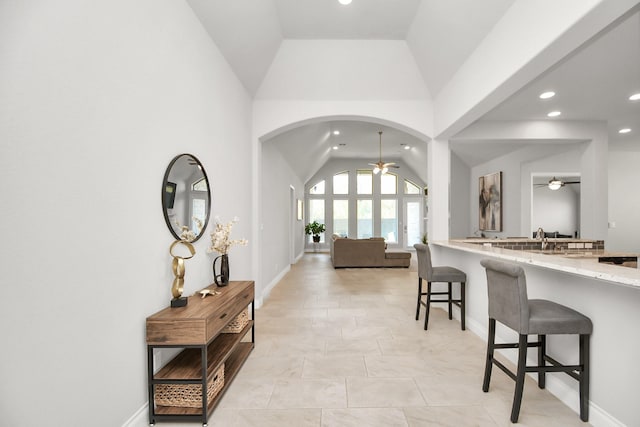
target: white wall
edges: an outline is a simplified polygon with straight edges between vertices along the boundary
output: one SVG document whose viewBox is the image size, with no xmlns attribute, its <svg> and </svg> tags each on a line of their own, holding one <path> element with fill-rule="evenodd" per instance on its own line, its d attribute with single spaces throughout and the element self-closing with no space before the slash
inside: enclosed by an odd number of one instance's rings
<svg viewBox="0 0 640 427">
<path fill-rule="evenodd" d="M 0 315 L 3 344 L 0 353 L 0 409 L 3 425 L 119 426 L 132 416 L 147 400 L 146 378 L 145 317 L 169 304 L 172 279 L 168 249 L 173 240 L 163 220 L 161 208 L 161 183 L 166 166 L 175 155 L 186 151 L 200 158 L 212 182 L 213 212 L 226 219 L 238 214 L 237 236 L 251 236 L 251 110 L 250 99 L 185 2 L 165 0 L 90 2 L 63 0 L 55 2 L 0 2 L 0 177 L 5 184 L 0 225 L 4 302 Z M 206 253 L 207 238 L 196 242 L 197 255 L 186 263 L 185 292 L 186 296 L 211 282 L 211 255 Z M 242 247 L 231 251 L 231 278 L 250 278 L 252 252 Z"/>
<path fill-rule="evenodd" d="M 394 40 L 284 40 L 281 45 L 256 95 L 258 99 L 355 100 L 365 100 L 428 99 L 429 95 L 413 57 L 405 41 Z"/>
<path fill-rule="evenodd" d="M 533 188 L 533 201 L 532 224 L 542 227 L 545 232 L 557 232 L 560 234 L 573 236 L 575 232 L 579 230 L 580 206 L 580 202 L 579 193 L 576 192 L 572 185 L 566 185 L 556 190 L 551 190 L 546 186 Z M 530 237 L 534 234 L 530 233 L 522 235 Z"/>
<path fill-rule="evenodd" d="M 471 169 L 466 165 L 452 152 L 451 157 L 450 211 L 450 218 L 449 237 L 453 239 L 471 236 L 475 228 L 469 225 L 469 214 L 472 210 L 472 203 L 477 206 L 477 184 L 470 187 L 471 179 Z M 471 198 L 472 193 L 476 198 Z"/>
<path fill-rule="evenodd" d="M 261 286 L 256 293 L 264 298 L 263 291 L 269 292 L 275 281 L 289 269 L 291 263 L 290 244 L 293 240 L 293 256 L 298 258 L 303 252 L 304 248 L 303 243 L 304 221 L 298 221 L 291 205 L 291 190 L 293 186 L 295 199 L 304 200 L 304 187 L 302 183 L 274 145 L 267 141 L 262 144 L 262 169 L 264 173 L 261 180 L 261 209 L 262 213 L 260 233 L 262 244 L 261 249 Z M 293 232 L 291 226 L 293 222 Z"/>
<path fill-rule="evenodd" d="M 637 195 L 637 186 L 640 181 L 640 170 L 638 166 L 640 162 L 640 151 L 609 151 L 609 220 L 610 226 L 606 243 L 606 248 L 610 250 L 640 253 L 640 229 L 638 217 L 640 210 L 640 199 Z M 611 223 L 615 223 L 615 228 L 611 228 Z M 640 142 L 636 137 L 637 147 Z"/>
</svg>

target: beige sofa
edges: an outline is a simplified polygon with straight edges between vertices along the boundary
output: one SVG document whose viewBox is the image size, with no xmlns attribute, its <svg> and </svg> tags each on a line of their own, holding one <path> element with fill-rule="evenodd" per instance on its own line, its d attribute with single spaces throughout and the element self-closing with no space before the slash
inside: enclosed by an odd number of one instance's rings
<svg viewBox="0 0 640 427">
<path fill-rule="evenodd" d="M 362 239 L 356 239 L 344 238 L 333 236 L 330 242 L 330 250 L 332 263 L 334 268 L 355 267 L 410 267 L 411 252 L 395 250 L 386 250 L 384 239 L 380 238 Z"/>
</svg>

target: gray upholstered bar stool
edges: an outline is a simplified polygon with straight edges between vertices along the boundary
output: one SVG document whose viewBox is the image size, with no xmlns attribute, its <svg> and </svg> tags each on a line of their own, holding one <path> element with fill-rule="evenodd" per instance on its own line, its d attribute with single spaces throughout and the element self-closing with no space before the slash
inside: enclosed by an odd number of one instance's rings
<svg viewBox="0 0 640 427">
<path fill-rule="evenodd" d="M 528 299 L 524 270 L 516 264 L 490 259 L 481 260 L 481 265 L 486 269 L 488 294 L 489 327 L 488 342 L 483 387 L 483 391 L 488 392 L 493 363 L 516 382 L 510 422 L 516 423 L 519 415 L 526 372 L 538 372 L 538 388 L 545 388 L 545 372 L 564 372 L 579 381 L 580 407 L 580 417 L 582 421 L 588 421 L 589 399 L 589 342 L 593 327 L 590 319 L 575 310 L 548 300 Z M 579 365 L 563 365 L 546 354 L 546 337 L 550 334 L 579 334 Z M 518 348 L 518 369 L 516 375 L 494 358 L 494 349 Z M 519 343 L 495 344 L 496 320 L 519 333 Z M 527 347 L 538 347 L 538 366 L 526 366 Z M 538 341 L 528 342 L 528 334 L 538 335 Z"/>
<path fill-rule="evenodd" d="M 424 305 L 426 309 L 424 328 L 427 331 L 430 308 L 431 303 L 448 303 L 448 314 L 450 321 L 452 318 L 452 305 L 456 305 L 460 308 L 461 318 L 461 329 L 465 331 L 465 291 L 466 275 L 464 272 L 453 267 L 445 266 L 432 267 L 430 251 L 428 245 L 422 244 L 413 244 L 416 251 L 418 263 L 418 292 L 416 316 L 417 321 L 419 318 L 420 306 Z M 435 282 L 441 282 L 448 283 L 448 290 L 445 292 L 432 292 L 431 285 Z M 452 283 L 460 282 L 460 299 L 453 299 L 452 294 Z M 432 295 L 446 295 L 447 299 L 432 299 Z M 422 285 L 423 279 L 427 281 L 427 291 L 423 292 Z M 426 296 L 426 301 L 422 302 L 422 296 Z"/>
</svg>

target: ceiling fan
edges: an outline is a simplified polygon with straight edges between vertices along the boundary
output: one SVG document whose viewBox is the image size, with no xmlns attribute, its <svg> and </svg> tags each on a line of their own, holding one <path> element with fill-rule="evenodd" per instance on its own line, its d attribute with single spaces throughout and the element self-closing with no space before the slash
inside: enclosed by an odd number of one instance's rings
<svg viewBox="0 0 640 427">
<path fill-rule="evenodd" d="M 395 165 L 395 162 L 390 162 L 386 163 L 382 161 L 381 155 L 382 149 L 382 144 L 381 140 L 383 131 L 379 131 L 379 153 L 380 153 L 379 157 L 379 161 L 376 163 L 369 163 L 370 166 L 374 166 L 373 173 L 376 174 L 380 173 L 385 174 L 390 167 L 395 168 L 399 168 L 399 166 Z"/>
<path fill-rule="evenodd" d="M 580 181 L 565 181 L 558 179 L 554 176 L 548 183 L 538 184 L 534 184 L 534 187 L 547 187 L 551 190 L 555 190 L 554 191 L 559 189 L 567 184 L 580 184 Z"/>
</svg>

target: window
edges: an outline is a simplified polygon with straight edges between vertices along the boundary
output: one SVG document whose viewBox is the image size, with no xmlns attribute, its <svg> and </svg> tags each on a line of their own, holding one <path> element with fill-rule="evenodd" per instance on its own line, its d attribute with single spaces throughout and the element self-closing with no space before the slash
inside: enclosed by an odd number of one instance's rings
<svg viewBox="0 0 640 427">
<path fill-rule="evenodd" d="M 309 194 L 313 194 L 320 195 L 325 194 L 325 181 L 323 180 L 316 184 L 310 189 Z"/>
<path fill-rule="evenodd" d="M 397 194 L 397 175 L 389 173 L 381 175 L 381 194 Z"/>
<path fill-rule="evenodd" d="M 397 201 L 396 199 L 383 199 L 381 202 L 381 235 L 388 242 L 396 243 L 398 234 Z"/>
<path fill-rule="evenodd" d="M 207 179 L 203 178 L 194 183 L 193 185 L 192 183 L 192 190 L 195 191 L 208 191 Z"/>
<path fill-rule="evenodd" d="M 368 199 L 364 199 L 360 200 L 357 200 L 357 238 L 368 238 L 373 237 L 373 207 L 372 200 Z"/>
<path fill-rule="evenodd" d="M 404 182 L 404 193 L 407 194 L 421 194 L 420 187 L 410 181 L 405 179 Z"/>
<path fill-rule="evenodd" d="M 333 176 L 333 194 L 349 194 L 349 172 L 343 172 Z"/>
<path fill-rule="evenodd" d="M 326 223 L 325 222 L 325 199 L 309 199 L 309 222 L 317 221 L 322 224 Z M 324 242 L 324 237 L 325 233 L 320 234 L 321 242 Z M 313 241 L 311 235 L 308 236 L 308 241 L 311 242 Z"/>
<path fill-rule="evenodd" d="M 368 194 L 372 194 L 372 170 L 357 170 L 357 194 L 361 194 L 364 195 Z"/>
<path fill-rule="evenodd" d="M 349 205 L 348 200 L 333 200 L 333 233 L 338 234 L 343 237 L 348 237 L 349 210 Z"/>
</svg>

